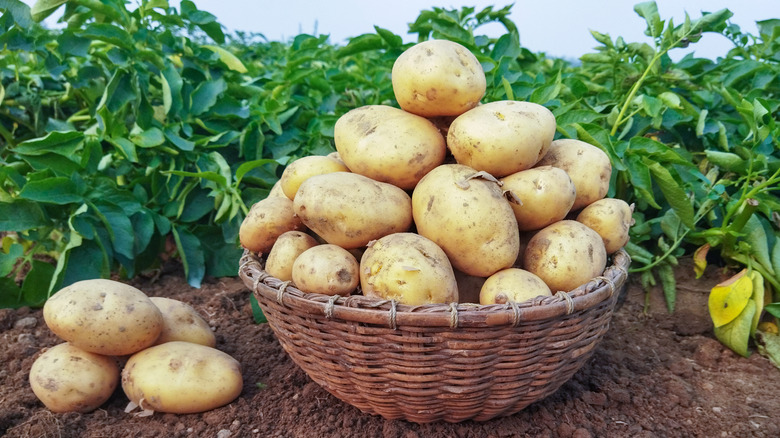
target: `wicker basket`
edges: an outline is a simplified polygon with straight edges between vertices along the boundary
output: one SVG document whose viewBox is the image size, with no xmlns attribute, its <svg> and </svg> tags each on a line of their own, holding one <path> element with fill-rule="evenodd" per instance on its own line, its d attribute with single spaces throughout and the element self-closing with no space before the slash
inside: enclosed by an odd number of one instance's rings
<svg viewBox="0 0 780 438">
<path fill-rule="evenodd" d="M 619 292 L 625 285 L 630 258 L 622 249 L 611 257 L 611 264 L 602 275 L 570 292 L 529 302 L 500 305 L 467 304 L 410 306 L 355 295 L 343 297 L 304 293 L 289 284 L 272 277 L 263 270 L 263 259 L 245 251 L 238 274 L 257 299 L 280 343 L 294 361 L 317 383 L 338 398 L 367 413 L 419 423 L 438 421 L 458 422 L 470 419 L 480 421 L 513 414 L 554 392 L 574 374 L 589 358 L 596 344 L 608 328 Z"/>
</svg>

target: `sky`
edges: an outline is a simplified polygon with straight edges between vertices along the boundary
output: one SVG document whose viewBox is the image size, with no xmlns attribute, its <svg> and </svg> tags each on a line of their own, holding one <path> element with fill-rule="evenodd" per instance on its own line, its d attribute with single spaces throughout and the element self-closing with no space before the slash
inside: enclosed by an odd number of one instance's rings
<svg viewBox="0 0 780 438">
<path fill-rule="evenodd" d="M 586 53 L 590 53 L 597 44 L 590 34 L 589 29 L 609 34 L 613 39 L 620 35 L 628 42 L 651 42 L 643 33 L 645 27 L 644 20 L 633 11 L 634 0 L 550 0 L 460 1 L 446 0 L 438 1 L 406 0 L 385 1 L 355 0 L 195 0 L 198 8 L 212 13 L 228 31 L 240 30 L 261 33 L 270 40 L 285 41 L 301 33 L 330 36 L 330 43 L 345 44 L 349 38 L 374 31 L 374 25 L 387 29 L 403 37 L 406 42 L 415 41 L 415 35 L 408 34 L 408 24 L 416 19 L 420 11 L 434 7 L 461 9 L 462 5 L 475 7 L 477 11 L 492 5 L 495 10 L 514 3 L 510 17 L 520 31 L 521 44 L 533 52 L 543 52 L 550 56 L 575 59 Z M 780 0 L 743 0 L 739 2 L 718 0 L 657 0 L 661 19 L 673 18 L 675 23 L 683 23 L 686 10 L 693 20 L 700 16 L 702 11 L 712 12 L 724 8 L 730 9 L 735 15 L 730 19 L 748 33 L 757 34 L 756 21 L 780 17 Z M 697 56 L 713 58 L 725 55 L 732 45 L 724 36 L 706 33 L 701 40 L 687 49 L 676 49 L 670 55 L 677 60 L 693 50 Z M 496 23 L 479 28 L 476 33 L 496 37 L 504 33 L 504 28 Z M 180 0 L 169 0 L 171 6 L 177 7 Z M 62 14 L 59 10 L 52 18 L 56 19 Z M 24 0 L 30 5 L 36 0 Z"/>
</svg>

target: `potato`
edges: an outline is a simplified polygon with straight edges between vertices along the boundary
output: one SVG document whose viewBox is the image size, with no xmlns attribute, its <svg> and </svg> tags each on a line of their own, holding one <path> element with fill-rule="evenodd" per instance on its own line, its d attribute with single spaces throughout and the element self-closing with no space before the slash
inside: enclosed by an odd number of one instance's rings
<svg viewBox="0 0 780 438">
<path fill-rule="evenodd" d="M 432 241 L 418 234 L 410 233 L 395 233 L 377 240 L 368 246 L 360 262 L 360 285 L 365 296 L 389 300 L 395 300 L 402 304 L 416 305 L 458 302 L 458 293 L 457 284 L 452 267 L 443 250 Z"/>
<path fill-rule="evenodd" d="M 275 197 L 287 197 L 282 189 L 281 185 L 281 181 L 277 180 L 272 187 L 266 197 L 268 198 Z"/>
<path fill-rule="evenodd" d="M 587 205 L 606 196 L 609 188 L 612 170 L 611 162 L 605 152 L 597 147 L 576 139 L 561 139 L 553 141 L 546 155 L 537 163 L 537 167 L 544 166 L 551 166 L 560 168 L 566 171 L 574 184 L 576 191 L 575 201 L 571 208 L 572 211 L 578 210 Z"/>
<path fill-rule="evenodd" d="M 523 268 L 539 276 L 548 286 L 553 291 L 570 291 L 596 277 L 602 274 L 606 266 L 607 254 L 601 237 L 594 231 L 583 224 L 573 220 L 562 220 L 546 227 L 536 233 L 528 243 L 525 251 Z"/>
<path fill-rule="evenodd" d="M 122 388 L 128 398 L 143 409 L 169 413 L 183 414 L 204 412 L 227 404 L 237 398 L 242 391 L 243 381 L 240 363 L 227 354 L 212 347 L 181 341 L 173 341 L 151 347 L 137 353 L 130 357 L 121 374 Z"/>
<path fill-rule="evenodd" d="M 278 237 L 285 232 L 304 229 L 301 219 L 296 216 L 293 207 L 293 201 L 286 197 L 268 197 L 253 204 L 248 214 L 244 219 L 239 230 L 239 238 L 241 246 L 254 253 L 268 253 Z"/>
<path fill-rule="evenodd" d="M 582 209 L 576 218 L 577 221 L 582 223 L 595 231 L 601 236 L 608 254 L 612 254 L 626 245 L 629 240 L 629 228 L 634 224 L 633 213 L 633 206 L 620 199 L 612 198 L 606 198 L 596 201 Z"/>
<path fill-rule="evenodd" d="M 359 264 L 353 255 L 348 251 L 336 245 L 330 244 L 324 244 L 310 248 L 299 255 L 294 262 L 292 269 L 293 282 L 299 290 L 309 293 L 318 293 L 328 295 L 339 295 L 346 296 L 351 294 L 357 287 L 360 281 Z"/>
<path fill-rule="evenodd" d="M 392 184 L 403 189 L 412 189 L 423 176 L 432 169 L 443 163 L 446 153 L 445 139 L 436 126 L 426 118 L 387 105 L 366 105 L 347 112 L 337 120 L 334 130 L 335 144 L 341 158 L 352 172 L 363 175 L 375 180 Z"/>
<path fill-rule="evenodd" d="M 412 221 L 411 199 L 405 191 L 391 184 L 379 182 L 355 173 L 336 172 L 310 177 L 301 185 L 294 201 L 294 212 L 305 225 L 328 242 L 346 249 L 350 249 L 365 246 L 368 242 L 396 232 L 406 231 L 411 227 Z"/>
<path fill-rule="evenodd" d="M 458 164 L 445 164 L 429 172 L 414 189 L 412 197 L 413 215 L 418 234 L 425 236 L 441 247 L 447 255 L 454 268 L 472 276 L 487 277 L 501 269 L 510 267 L 518 257 L 519 247 L 519 232 L 516 218 L 497 181 L 486 179 L 470 167 Z"/>
<path fill-rule="evenodd" d="M 447 145 L 458 163 L 468 166 L 480 171 L 485 171 L 498 178 L 533 167 L 548 151 L 556 131 L 556 123 L 554 115 L 544 106 L 530 102 L 510 101 L 496 101 L 481 105 L 458 116 L 450 125 L 447 136 Z"/>
<path fill-rule="evenodd" d="M 103 355 L 87 352 L 66 342 L 45 350 L 33 363 L 29 375 L 29 382 L 36 397 L 52 412 L 76 412 L 85 413 L 95 410 L 109 399 L 119 382 L 119 366 L 113 358 Z"/>
<path fill-rule="evenodd" d="M 279 236 L 269 253 L 265 265 L 265 271 L 274 277 L 284 281 L 288 281 L 292 280 L 292 267 L 295 260 L 301 253 L 308 249 L 318 245 L 314 237 L 299 231 L 288 231 Z"/>
<path fill-rule="evenodd" d="M 216 343 L 216 338 L 209 325 L 197 311 L 193 307 L 186 303 L 178 300 L 164 297 L 150 297 L 150 299 L 158 308 L 162 314 L 164 323 L 162 332 L 155 342 L 155 345 L 173 341 L 184 341 L 203 345 L 211 347 L 215 347 Z"/>
<path fill-rule="evenodd" d="M 542 166 L 511 174 L 501 179 L 503 189 L 511 191 L 522 203 L 510 203 L 518 222 L 519 230 L 524 231 L 537 230 L 565 218 L 572 206 L 576 197 L 576 189 L 568 174 L 562 169 L 550 166 Z"/>
<path fill-rule="evenodd" d="M 479 302 L 484 305 L 491 304 L 504 304 L 511 301 L 516 302 L 522 302 L 540 296 L 551 296 L 552 294 L 549 288 L 541 278 L 531 272 L 517 268 L 508 268 L 503 270 L 499 271 L 487 278 L 481 289 L 479 297 Z"/>
<path fill-rule="evenodd" d="M 394 94 L 399 105 L 403 110 L 426 117 L 459 115 L 478 105 L 486 91 L 486 78 L 480 63 L 468 49 L 457 43 L 445 40 L 428 40 L 417 44 L 404 51 L 395 61 L 391 73 L 391 77 Z"/>
<path fill-rule="evenodd" d="M 282 190 L 287 198 L 293 200 L 301 183 L 312 176 L 326 173 L 337 172 L 349 172 L 350 170 L 342 161 L 325 156 L 312 155 L 299 158 L 288 164 L 284 170 L 280 179 L 280 183 Z"/>
<path fill-rule="evenodd" d="M 159 336 L 163 327 L 163 318 L 161 313 L 151 300 L 141 290 L 121 282 L 105 279 L 90 279 L 74 283 L 58 291 L 44 304 L 43 311 L 44 320 L 52 332 L 72 345 L 92 353 L 120 356 L 134 353 L 153 344 Z"/>
</svg>

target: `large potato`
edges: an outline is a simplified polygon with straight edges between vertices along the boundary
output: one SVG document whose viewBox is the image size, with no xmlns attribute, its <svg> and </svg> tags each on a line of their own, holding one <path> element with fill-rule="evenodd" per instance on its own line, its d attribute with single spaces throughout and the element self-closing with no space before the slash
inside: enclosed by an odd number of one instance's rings
<svg viewBox="0 0 780 438">
<path fill-rule="evenodd" d="M 173 341 L 184 341 L 203 345 L 211 347 L 215 347 L 216 343 L 216 338 L 209 325 L 197 311 L 193 307 L 186 303 L 178 300 L 164 297 L 150 297 L 150 299 L 160 311 L 163 317 L 163 329 L 157 340 L 155 341 L 155 345 Z"/>
<path fill-rule="evenodd" d="M 293 207 L 293 201 L 285 196 L 277 196 L 266 198 L 253 204 L 248 214 L 244 219 L 239 230 L 239 238 L 241 246 L 254 253 L 268 253 L 278 237 L 285 232 L 304 229 L 303 223 L 295 214 Z"/>
<path fill-rule="evenodd" d="M 406 111 L 426 117 L 459 115 L 478 105 L 486 90 L 486 78 L 480 63 L 468 49 L 457 43 L 444 40 L 428 40 L 417 44 L 404 51 L 395 61 L 392 70 L 392 84 L 395 96 L 401 108 Z"/>
<path fill-rule="evenodd" d="M 611 254 L 617 251 L 626 245 L 629 240 L 629 230 L 634 221 L 632 216 L 633 212 L 633 206 L 620 199 L 612 198 L 606 198 L 596 201 L 583 208 L 577 216 L 576 220 L 584 224 L 595 231 L 601 236 L 606 248 L 607 254 Z"/>
<path fill-rule="evenodd" d="M 76 412 L 85 413 L 95 410 L 110 398 L 118 384 L 120 372 L 117 362 L 110 357 L 85 351 L 66 342 L 45 350 L 33 363 L 29 375 L 29 382 L 34 393 L 48 409 L 54 412 Z"/>
<path fill-rule="evenodd" d="M 368 242 L 396 232 L 408 231 L 412 223 L 411 199 L 405 191 L 391 184 L 379 182 L 355 173 L 336 172 L 310 177 L 300 186 L 294 202 L 294 211 L 304 224 L 329 243 L 349 249 L 365 246 Z"/>
<path fill-rule="evenodd" d="M 352 172 L 363 175 L 375 180 L 392 184 L 404 189 L 412 189 L 425 174 L 444 161 L 446 153 L 445 139 L 436 126 L 426 118 L 387 105 L 367 105 L 352 110 L 346 113 L 337 120 L 334 130 L 335 144 L 341 158 Z"/>
<path fill-rule="evenodd" d="M 350 295 L 357 287 L 360 281 L 359 264 L 355 257 L 348 251 L 336 245 L 330 244 L 322 244 L 306 250 L 297 257 L 292 268 L 292 279 L 296 287 L 302 291 L 309 293 L 318 293 L 328 295 Z"/>
<path fill-rule="evenodd" d="M 458 302 L 458 292 L 456 279 L 452 267 L 443 250 L 432 241 L 418 234 L 410 233 L 395 233 L 379 239 L 368 246 L 361 259 L 360 266 L 360 283 L 364 295 L 382 299 L 393 299 L 403 304 L 416 305 Z"/>
<path fill-rule="evenodd" d="M 151 347 L 137 353 L 130 357 L 121 374 L 122 387 L 127 397 L 143 409 L 161 412 L 182 414 L 204 412 L 230 403 L 241 393 L 243 382 L 240 363 L 226 353 L 207 346 L 181 341 L 173 341 Z"/>
<path fill-rule="evenodd" d="M 283 192 L 287 198 L 293 200 L 301 183 L 310 177 L 316 175 L 334 172 L 348 172 L 351 170 L 340 160 L 326 156 L 311 155 L 299 158 L 287 165 L 279 181 Z"/>
<path fill-rule="evenodd" d="M 562 220 L 546 227 L 536 233 L 531 239 L 526 247 L 523 268 L 540 277 L 552 291 L 570 291 L 596 277 L 602 274 L 606 266 L 607 255 L 602 239 L 596 232 L 579 222 L 572 220 Z"/>
<path fill-rule="evenodd" d="M 105 279 L 90 279 L 74 283 L 60 290 L 47 300 L 43 308 L 44 320 L 52 332 L 74 346 L 93 353 L 120 356 L 134 353 L 153 344 L 159 336 L 163 327 L 163 318 L 161 313 L 151 300 L 141 290 L 121 282 Z"/>
<path fill-rule="evenodd" d="M 466 112 L 459 116 L 450 124 L 447 136 L 447 145 L 458 163 L 481 171 L 485 171 L 496 177 L 501 177 L 531 168 L 547 153 L 556 131 L 556 121 L 552 112 L 542 105 L 529 102 L 511 101 L 496 101 L 481 105 Z"/>
<path fill-rule="evenodd" d="M 516 302 L 522 302 L 540 296 L 551 296 L 552 294 L 549 288 L 541 278 L 531 272 L 517 268 L 508 268 L 503 270 L 499 271 L 487 278 L 481 289 L 479 297 L 479 302 L 484 305 L 491 304 L 504 304 L 511 301 Z"/>
<path fill-rule="evenodd" d="M 299 231 L 289 231 L 281 234 L 268 254 L 265 265 L 265 271 L 274 277 L 284 281 L 288 281 L 292 280 L 292 268 L 295 260 L 301 253 L 319 244 L 314 237 Z"/>
<path fill-rule="evenodd" d="M 560 139 L 552 142 L 546 155 L 538 162 L 536 166 L 551 166 L 560 168 L 567 172 L 576 189 L 576 196 L 575 201 L 571 208 L 572 211 L 578 210 L 587 205 L 606 196 L 609 188 L 612 170 L 611 162 L 605 152 L 597 147 L 582 141 L 574 139 Z"/>
<path fill-rule="evenodd" d="M 442 248 L 455 268 L 473 276 L 487 277 L 501 269 L 510 267 L 518 257 L 519 247 L 519 231 L 516 218 L 498 183 L 482 177 L 475 169 L 459 164 L 445 164 L 429 172 L 415 188 L 412 196 L 413 214 L 418 233 L 430 239 Z"/>
<path fill-rule="evenodd" d="M 576 189 L 568 174 L 562 169 L 550 166 L 542 166 L 511 174 L 501 179 L 503 189 L 513 192 L 521 202 L 514 202 L 510 203 L 517 219 L 518 225 L 521 231 L 537 230 L 565 218 L 572 206 L 576 197 Z"/>
</svg>

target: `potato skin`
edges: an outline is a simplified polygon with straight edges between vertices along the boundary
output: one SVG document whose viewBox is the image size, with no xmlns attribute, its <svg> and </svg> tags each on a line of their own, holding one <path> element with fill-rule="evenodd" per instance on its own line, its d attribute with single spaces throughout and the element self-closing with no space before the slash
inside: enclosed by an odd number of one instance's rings
<svg viewBox="0 0 780 438">
<path fill-rule="evenodd" d="M 607 254 L 601 237 L 594 231 L 583 224 L 573 220 L 562 220 L 546 227 L 536 233 L 528 243 L 525 251 L 523 268 L 540 277 L 552 291 L 570 291 L 596 277 L 602 274 L 606 266 Z"/>
<path fill-rule="evenodd" d="M 86 413 L 95 410 L 109 399 L 119 383 L 119 367 L 116 361 L 111 357 L 85 351 L 66 342 L 47 349 L 35 359 L 30 370 L 29 381 L 32 389 L 38 399 L 52 412 L 75 412 Z"/>
<path fill-rule="evenodd" d="M 481 171 L 485 171 L 498 178 L 533 167 L 548 151 L 556 131 L 556 123 L 554 115 L 544 106 L 530 102 L 510 101 L 495 101 L 478 106 L 460 115 L 450 124 L 447 136 L 447 145 L 458 163 Z"/>
<path fill-rule="evenodd" d="M 341 158 L 352 172 L 363 175 L 375 180 L 392 184 L 403 189 L 412 189 L 424 175 L 444 161 L 446 154 L 445 140 L 437 127 L 426 118 L 386 105 L 365 105 L 351 110 L 340 117 L 335 124 L 334 133 L 335 144 Z"/>
<path fill-rule="evenodd" d="M 287 198 L 293 200 L 301 183 L 311 176 L 327 173 L 336 172 L 349 172 L 350 170 L 342 161 L 326 156 L 311 155 L 299 158 L 287 165 L 279 181 L 283 192 Z"/>
<path fill-rule="evenodd" d="M 266 198 L 253 204 L 248 214 L 244 219 L 239 230 L 239 238 L 241 246 L 254 253 L 267 253 L 272 247 L 277 238 L 285 232 L 304 229 L 303 223 L 295 214 L 293 207 L 293 201 L 286 197 L 277 196 Z"/>
<path fill-rule="evenodd" d="M 428 40 L 417 44 L 404 51 L 395 61 L 391 72 L 394 94 L 401 108 L 406 111 L 426 117 L 459 115 L 478 105 L 486 91 L 486 78 L 480 63 L 468 49 L 457 43 L 445 40 Z"/>
<path fill-rule="evenodd" d="M 565 170 L 570 177 L 576 188 L 576 196 L 575 201 L 571 208 L 572 211 L 578 210 L 595 201 L 604 198 L 608 192 L 612 171 L 610 159 L 601 149 L 588 143 L 574 139 L 560 139 L 553 141 L 546 155 L 538 162 L 536 166 L 553 166 Z"/>
<path fill-rule="evenodd" d="M 150 297 L 150 299 L 158 308 L 162 314 L 164 323 L 162 332 L 154 344 L 157 345 L 168 342 L 175 341 L 182 341 L 194 343 L 212 347 L 216 347 L 216 338 L 209 325 L 197 311 L 193 307 L 186 303 L 178 300 L 164 297 Z"/>
<path fill-rule="evenodd" d="M 519 232 L 516 218 L 499 185 L 495 182 L 477 176 L 477 171 L 467 166 L 456 164 L 444 164 L 429 172 L 417 185 L 412 196 L 413 214 L 418 233 L 430 239 L 444 250 L 454 268 L 476 277 L 487 277 L 501 269 L 510 267 L 518 257 L 519 247 Z"/>
<path fill-rule="evenodd" d="M 151 347 L 137 353 L 129 358 L 121 374 L 122 388 L 128 398 L 142 408 L 160 412 L 182 414 L 204 412 L 228 404 L 240 395 L 243 385 L 240 363 L 229 355 L 219 350 L 203 345 L 180 341 L 173 341 Z"/>
<path fill-rule="evenodd" d="M 458 287 L 452 267 L 443 250 L 431 240 L 414 233 L 396 233 L 384 237 L 370 244 L 361 258 L 360 267 L 360 283 L 364 296 L 387 300 L 392 299 L 402 304 L 417 305 L 458 302 Z"/>
<path fill-rule="evenodd" d="M 511 301 L 516 302 L 522 302 L 540 296 L 551 296 L 552 294 L 549 288 L 541 278 L 531 272 L 517 268 L 508 268 L 503 270 L 499 271 L 487 278 L 480 291 L 479 300 L 480 304 L 486 305 L 491 304 L 504 304 Z"/>
<path fill-rule="evenodd" d="M 569 212 L 576 198 L 576 188 L 567 173 L 562 169 L 550 166 L 543 166 L 525 170 L 501 178 L 504 190 L 510 190 L 521 200 L 521 204 L 510 202 L 521 231 L 528 231 L 537 230 L 565 218 Z"/>
<path fill-rule="evenodd" d="M 284 281 L 288 281 L 292 280 L 292 269 L 295 259 L 306 250 L 318 245 L 319 244 L 314 237 L 299 231 L 289 231 L 281 234 L 268 254 L 265 265 L 265 271 L 274 277 Z"/>
<path fill-rule="evenodd" d="M 632 215 L 633 211 L 633 205 L 630 205 L 621 199 L 611 198 L 605 198 L 594 202 L 582 209 L 575 219 L 582 223 L 595 231 L 601 236 L 606 248 L 607 254 L 612 254 L 626 245 L 629 240 L 629 231 L 634 222 Z"/>
<path fill-rule="evenodd" d="M 391 184 L 379 182 L 355 173 L 337 172 L 310 177 L 301 185 L 294 201 L 294 212 L 306 226 L 329 243 L 348 249 L 359 248 L 371 241 L 392 233 L 406 231 L 411 227 L 412 221 L 411 199 L 405 191 Z"/>
<path fill-rule="evenodd" d="M 106 279 L 90 279 L 74 283 L 60 290 L 45 303 L 43 310 L 44 319 L 50 330 L 62 339 L 83 350 L 99 354 L 120 356 L 134 353 L 153 344 L 163 329 L 163 318 L 161 313 L 151 300 L 139 289 L 120 282 Z"/>
<path fill-rule="evenodd" d="M 293 282 L 297 288 L 304 292 L 346 296 L 351 294 L 357 287 L 360 281 L 359 263 L 350 252 L 336 245 L 330 244 L 324 244 L 310 248 L 299 255 L 293 264 L 292 273 Z"/>
</svg>

